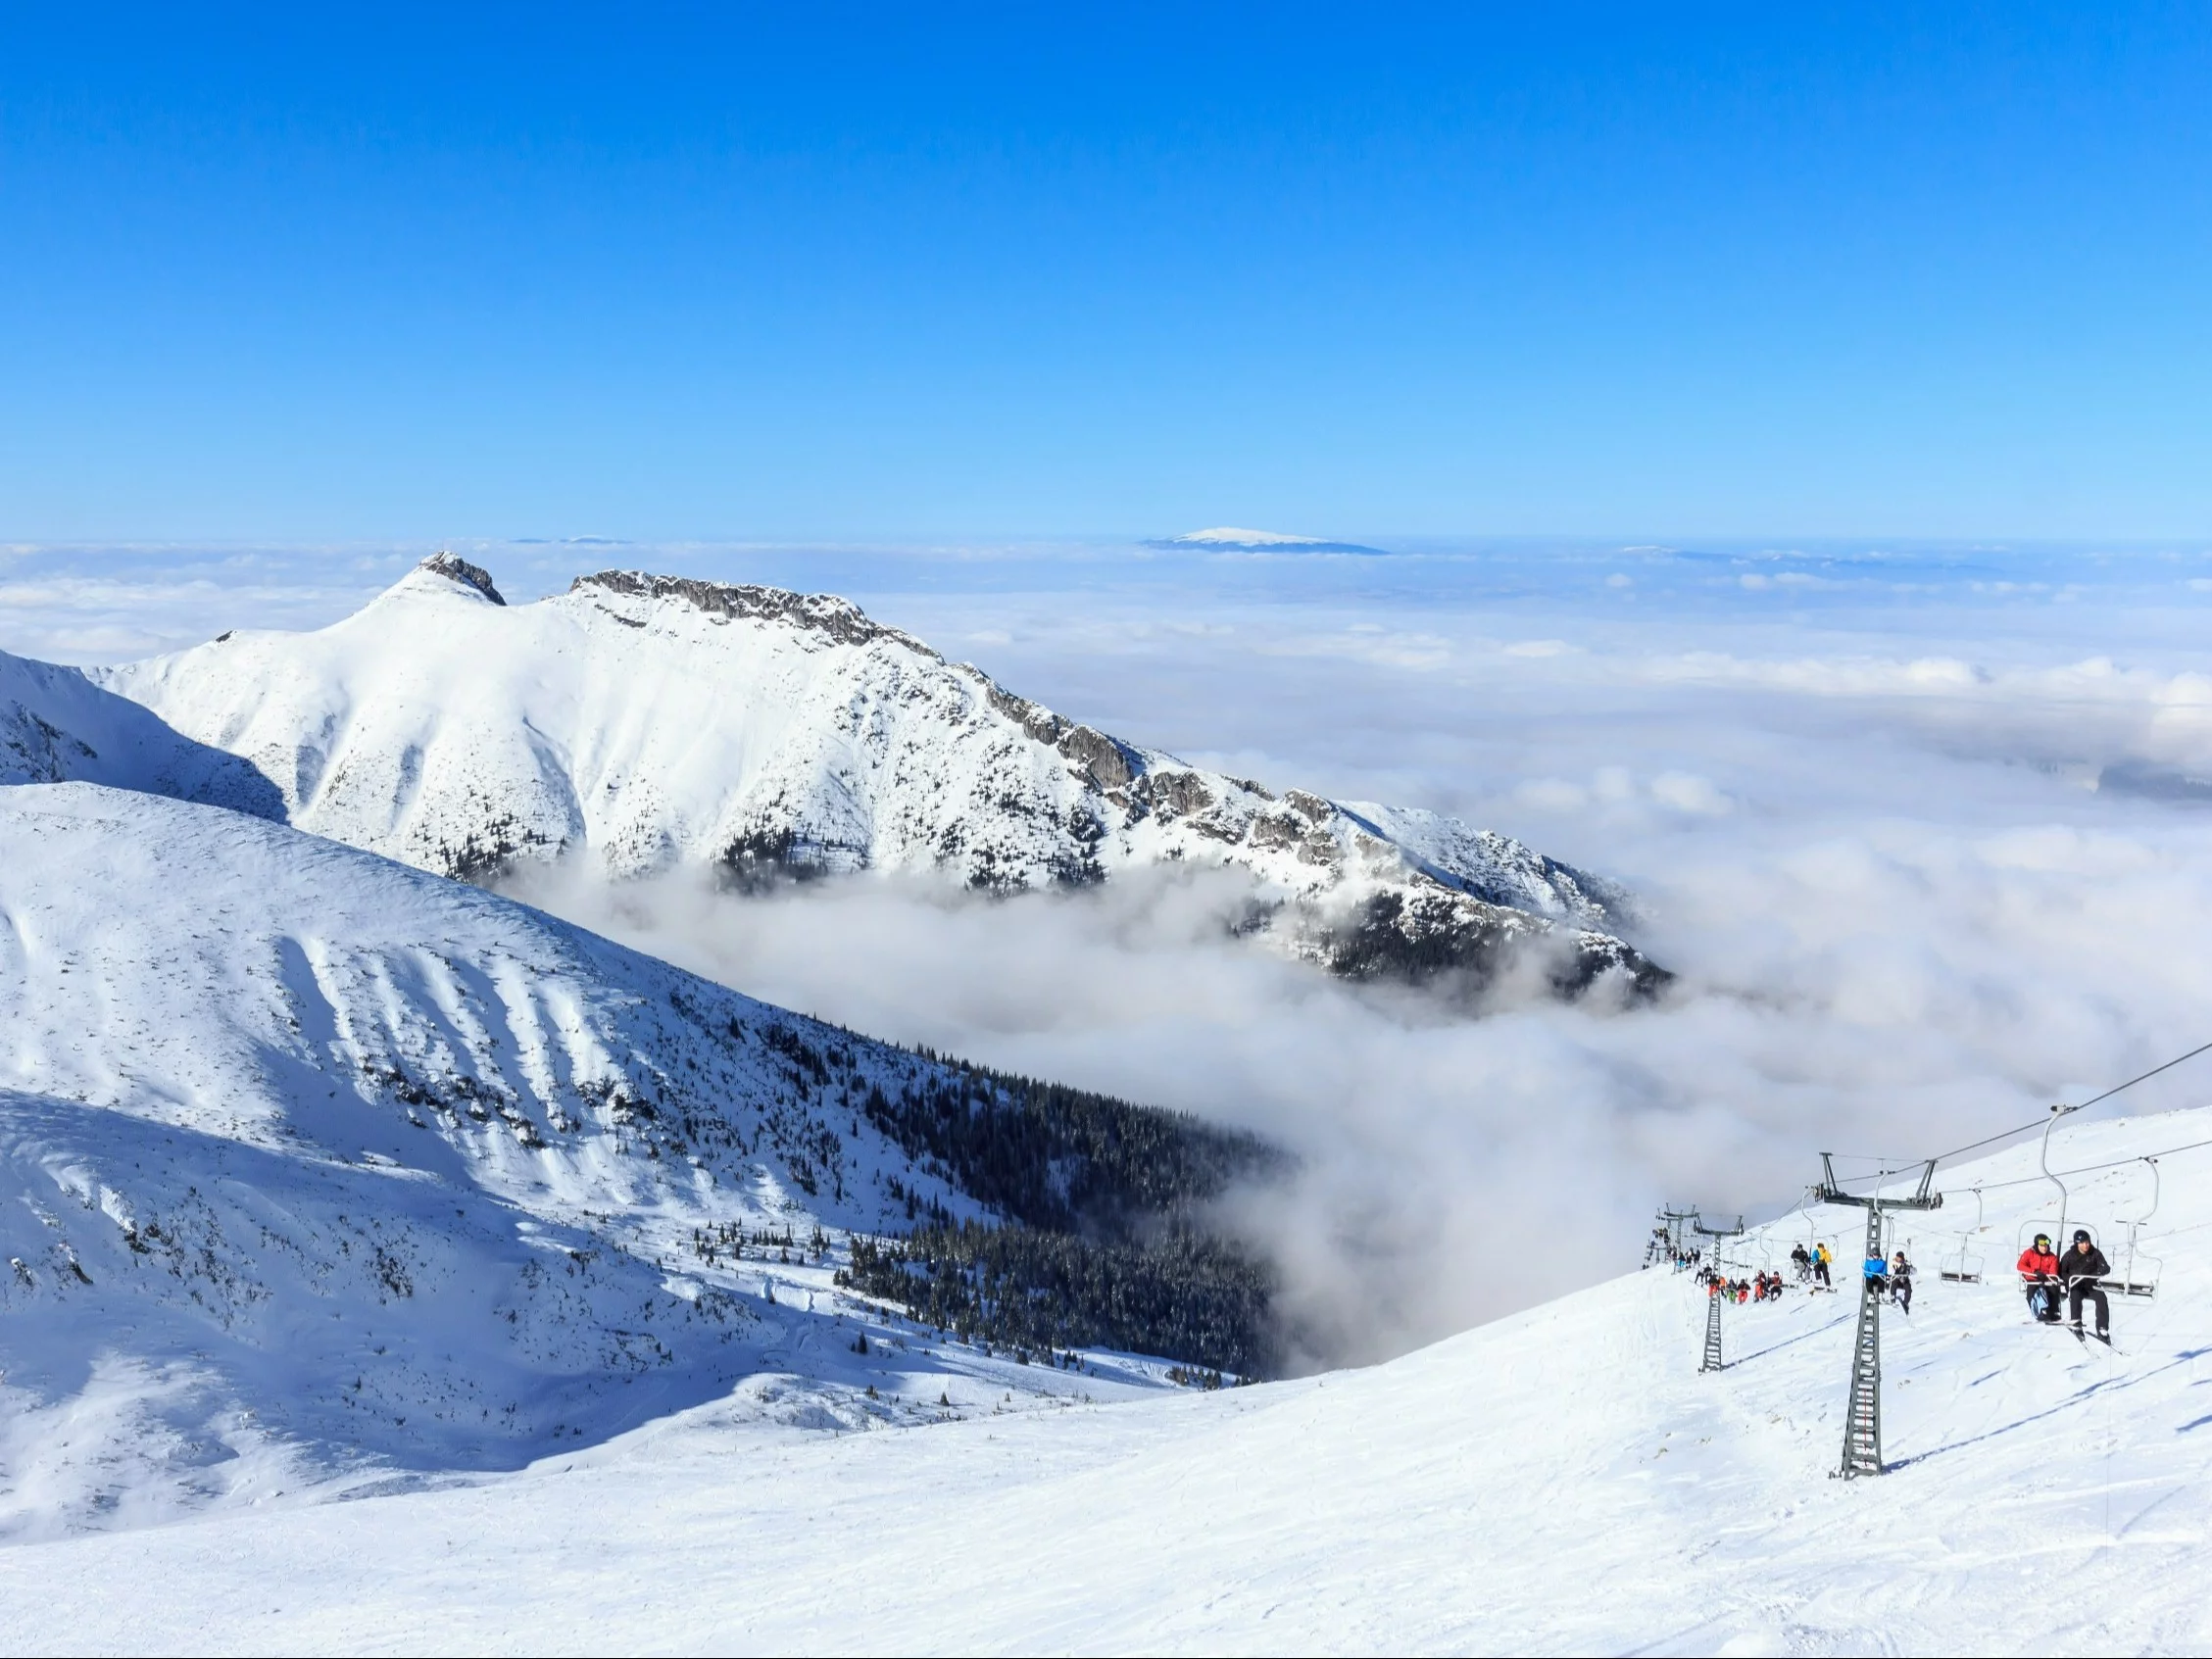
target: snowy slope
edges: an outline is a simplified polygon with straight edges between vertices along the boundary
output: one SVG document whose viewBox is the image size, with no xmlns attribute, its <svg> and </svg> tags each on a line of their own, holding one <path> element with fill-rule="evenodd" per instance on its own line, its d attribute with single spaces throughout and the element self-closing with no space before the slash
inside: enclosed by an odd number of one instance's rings
<svg viewBox="0 0 2212 1659">
<path fill-rule="evenodd" d="M 311 1482 L 515 1466 L 564 1443 L 585 1444 L 755 1377 L 784 1405 L 766 1415 L 827 1425 L 936 1408 L 946 1388 L 1064 1391 L 1036 1371 L 939 1345 L 910 1396 L 869 1398 L 845 1346 L 860 1327 L 892 1328 L 830 1288 L 849 1231 L 905 1228 L 886 1180 L 958 1217 L 989 1213 L 877 1131 L 857 1099 L 957 1075 L 947 1067 L 761 1004 L 499 898 L 254 817 L 88 784 L 0 789 L 0 1534 L 106 1524 Z"/>
<path fill-rule="evenodd" d="M 261 816 L 282 819 L 285 808 L 280 792 L 247 760 L 182 736 L 139 705 L 97 684 L 80 669 L 38 662 L 0 653 L 0 785 L 84 781 L 228 806 Z"/>
<path fill-rule="evenodd" d="M 1524 947 L 1553 953 L 1570 983 L 1612 967 L 1648 971 L 1620 939 L 1617 891 L 1514 843 L 1422 813 L 1352 812 L 1322 798 L 1207 772 L 1063 718 L 833 598 L 618 572 L 580 577 L 565 595 L 508 607 L 484 571 L 440 555 L 345 621 L 316 633 L 243 633 L 102 676 L 195 741 L 236 754 L 275 783 L 296 825 L 444 874 L 477 878 L 513 862 L 587 851 L 617 878 L 685 863 L 717 864 L 741 881 L 862 869 L 942 871 L 970 886 L 1005 889 L 1100 880 L 1135 866 L 1187 861 L 1247 869 L 1275 905 L 1274 931 L 1287 946 L 1352 973 L 1489 964 Z"/>
<path fill-rule="evenodd" d="M 1885 1320 L 1890 1475 L 1835 1481 L 1852 1307 L 1843 1295 L 1732 1310 L 1727 1370 L 1696 1374 L 1704 1298 L 1688 1280 L 1659 1270 L 1626 1277 L 1372 1370 L 1221 1393 L 855 1436 L 737 1459 L 748 1444 L 712 1410 L 473 1487 L 0 1551 L 7 1650 L 775 1651 L 2199 1652 L 2212 1642 L 2202 1570 L 2212 1534 L 2212 1355 L 2202 1311 L 2212 1291 L 2212 1147 L 2167 1156 L 2165 1199 L 2143 1241 L 2164 1258 L 2158 1298 L 2116 1309 L 2117 1351 L 2029 1324 L 2001 1267 L 2045 1208 L 2030 1147 L 1946 1175 L 1952 1202 L 1913 1234 L 1926 1276 L 1916 1311 Z M 2076 1179 L 2073 1214 L 2103 1230 L 2148 1206 L 2146 1152 L 2212 1140 L 2212 1111 L 2067 1128 L 2053 1144 L 2061 1167 L 2120 1163 Z M 1983 1286 L 1938 1281 L 1942 1231 L 1972 1227 L 1974 1180 L 1989 1184 L 1980 1249 L 1999 1272 Z M 1805 1226 L 1794 1218 L 1750 1243 L 1781 1254 Z M 1847 1246 L 1853 1216 L 1815 1224 Z"/>
</svg>

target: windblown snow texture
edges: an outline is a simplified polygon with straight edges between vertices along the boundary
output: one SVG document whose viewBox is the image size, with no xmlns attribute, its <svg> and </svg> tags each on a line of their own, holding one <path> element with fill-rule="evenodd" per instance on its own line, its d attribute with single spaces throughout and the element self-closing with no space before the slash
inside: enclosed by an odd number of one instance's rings
<svg viewBox="0 0 2212 1659">
<path fill-rule="evenodd" d="M 1062 1195 L 1098 1194 L 1084 1212 L 1028 1217 L 1044 1225 L 1137 1225 L 1145 1212 L 1220 1192 L 1263 1147 L 1167 1114 L 1082 1097 L 1123 1140 L 1153 1139 L 1176 1191 L 1140 1190 L 1011 1081 L 888 1047 L 759 1003 L 483 891 L 238 813 L 74 782 L 0 790 L 0 1533 L 102 1524 L 101 1502 L 155 1511 L 324 1479 L 508 1467 L 720 1394 L 744 1377 L 784 1377 L 824 1423 L 924 1410 L 951 1380 L 1020 1369 L 933 1348 L 931 1386 L 902 1405 L 840 1384 L 850 1336 L 886 1327 L 874 1309 L 832 1290 L 854 1233 L 903 1232 L 915 1208 L 956 1221 L 999 1221 L 1027 1166 L 1006 1155 L 1014 1141 L 1058 1171 Z M 960 1164 L 960 1126 L 973 1114 L 1009 1123 L 991 1182 Z M 949 1150 L 936 1156 L 910 1126 L 925 1123 Z"/>
<path fill-rule="evenodd" d="M 865 870 L 937 870 L 974 888 L 1008 890 L 1101 881 L 1136 866 L 1185 862 L 1240 867 L 1260 884 L 1263 926 L 1288 948 L 1351 975 L 1490 969 L 1524 949 L 1543 952 L 1560 984 L 1576 987 L 1612 968 L 1653 984 L 1656 973 L 1617 936 L 1628 917 L 1617 889 L 1510 841 L 1425 813 L 1354 807 L 1201 769 L 1058 715 L 834 598 L 614 570 L 579 578 L 564 596 L 508 607 L 484 570 L 441 555 L 346 620 L 317 633 L 246 633 L 100 675 L 196 742 L 234 754 L 274 783 L 295 825 L 443 874 L 483 879 L 521 861 L 586 852 L 615 878 L 686 863 L 714 865 L 740 885 Z"/>
</svg>

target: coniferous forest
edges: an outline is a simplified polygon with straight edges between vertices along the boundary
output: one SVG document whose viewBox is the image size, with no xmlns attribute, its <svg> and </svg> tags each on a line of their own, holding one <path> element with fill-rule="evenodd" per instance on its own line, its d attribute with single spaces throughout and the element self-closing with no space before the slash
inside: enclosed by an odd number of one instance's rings
<svg viewBox="0 0 2212 1659">
<path fill-rule="evenodd" d="M 901 1303 L 913 1319 L 969 1340 L 1028 1352 L 1092 1345 L 1157 1354 L 1248 1378 L 1271 1375 L 1278 1357 L 1269 1315 L 1274 1277 L 1264 1264 L 1216 1237 L 1175 1228 L 1142 1244 L 1109 1244 L 1019 1226 L 989 1227 L 970 1222 L 919 1226 L 907 1239 L 879 1244 L 856 1238 L 846 1284 L 868 1294 Z"/>
<path fill-rule="evenodd" d="M 901 1305 L 912 1318 L 968 1339 L 1028 1351 L 1089 1344 L 1151 1353 L 1244 1376 L 1267 1376 L 1279 1352 L 1272 1316 L 1273 1273 L 1263 1261 L 1204 1224 L 1204 1206 L 1235 1182 L 1286 1174 L 1288 1155 L 1257 1137 L 1084 1091 L 948 1061 L 962 1073 L 958 1083 L 912 1083 L 893 1094 L 872 1087 L 862 1102 L 866 1116 L 913 1158 L 1008 1218 L 1001 1226 L 961 1220 L 894 1187 L 916 1225 L 904 1240 L 856 1240 L 845 1284 Z"/>
</svg>

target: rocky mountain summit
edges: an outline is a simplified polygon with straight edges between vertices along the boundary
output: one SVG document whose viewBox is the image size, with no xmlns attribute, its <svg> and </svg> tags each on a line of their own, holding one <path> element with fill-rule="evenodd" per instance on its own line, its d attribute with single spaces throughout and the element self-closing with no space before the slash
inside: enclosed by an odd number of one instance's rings
<svg viewBox="0 0 2212 1659">
<path fill-rule="evenodd" d="M 1647 989 L 1663 977 L 1623 940 L 1626 898 L 1617 888 L 1510 840 L 1428 813 L 1345 802 L 1198 768 L 1042 707 L 835 597 L 618 570 L 580 576 L 564 595 L 508 606 L 487 571 L 441 553 L 350 618 L 315 633 L 239 632 L 188 651 L 94 675 L 100 685 L 144 706 L 192 743 L 237 756 L 271 784 L 292 824 L 450 876 L 482 881 L 522 862 L 584 854 L 617 880 L 683 864 L 709 864 L 740 888 L 865 871 L 934 871 L 973 889 L 1008 891 L 1100 882 L 1148 866 L 1227 866 L 1253 878 L 1251 930 L 1348 976 L 1488 975 L 1530 955 L 1565 990 L 1616 973 Z"/>
</svg>

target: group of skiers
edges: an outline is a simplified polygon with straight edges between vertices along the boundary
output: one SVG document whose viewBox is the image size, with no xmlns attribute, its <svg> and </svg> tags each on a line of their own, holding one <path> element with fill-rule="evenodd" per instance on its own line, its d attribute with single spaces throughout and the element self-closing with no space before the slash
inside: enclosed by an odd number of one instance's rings
<svg viewBox="0 0 2212 1659">
<path fill-rule="evenodd" d="M 1802 1244 L 1794 1245 L 1790 1256 L 1798 1283 L 1811 1285 L 1818 1289 L 1833 1290 L 1831 1272 L 1833 1259 L 1825 1243 L 1817 1243 L 1810 1250 Z"/>
<path fill-rule="evenodd" d="M 2055 1324 L 2069 1321 L 2075 1334 L 2083 1335 L 2085 1302 L 2095 1307 L 2095 1336 L 2109 1343 L 2109 1302 L 2100 1282 L 2113 1271 L 2086 1229 L 2076 1229 L 2064 1256 L 2056 1252 L 2049 1235 L 2039 1233 L 2017 1263 L 2031 1311 L 2040 1322 Z M 1665 1227 L 1658 1227 L 1647 1249 L 1647 1265 L 1671 1257 L 1675 1272 L 1693 1271 L 1710 1294 L 1740 1303 L 1780 1299 L 1785 1287 L 1782 1273 L 1762 1270 L 1749 1281 L 1727 1278 L 1715 1265 L 1704 1264 L 1701 1249 L 1677 1247 Z M 1870 1293 L 1910 1314 L 1915 1270 L 1901 1249 L 1889 1258 L 1871 1252 L 1861 1266 Z M 1789 1255 L 1797 1283 L 1815 1291 L 1832 1290 L 1833 1257 L 1826 1243 L 1815 1243 L 1810 1248 L 1798 1243 Z"/>
<path fill-rule="evenodd" d="M 1876 1296 L 1887 1296 L 1891 1302 L 1910 1314 L 1915 1270 L 1901 1249 L 1889 1260 L 1877 1253 L 1869 1255 L 1862 1266 L 1862 1274 Z M 1833 1290 L 1833 1256 L 1826 1242 L 1815 1242 L 1809 1249 L 1803 1243 L 1794 1246 L 1790 1256 L 1798 1283 L 1807 1285 L 1812 1291 Z M 1781 1284 L 1780 1274 L 1772 1275 L 1777 1294 Z"/>
<path fill-rule="evenodd" d="M 2077 1337 L 2083 1333 L 2084 1301 L 2092 1302 L 2095 1310 L 2095 1335 L 2109 1343 L 2109 1301 L 2099 1281 L 2112 1274 L 2110 1265 L 2086 1229 L 2076 1229 L 2064 1256 L 2055 1253 L 2050 1236 L 2039 1232 L 2016 1263 L 2032 1314 L 2042 1323 L 2062 1323 L 2061 1303 L 2068 1304 L 2068 1318 Z"/>
<path fill-rule="evenodd" d="M 1698 1282 L 1706 1287 L 1709 1294 L 1741 1304 L 1754 1301 L 1781 1300 L 1786 1287 L 1782 1273 L 1761 1270 L 1748 1280 L 1729 1278 L 1712 1267 L 1701 1268 L 1697 1275 Z"/>
<path fill-rule="evenodd" d="M 1671 1261 L 1672 1270 L 1678 1273 L 1700 1270 L 1703 1260 L 1702 1248 L 1676 1248 L 1670 1244 L 1660 1255 L 1648 1258 L 1646 1265 L 1650 1265 L 1652 1260 L 1667 1259 Z"/>
</svg>

